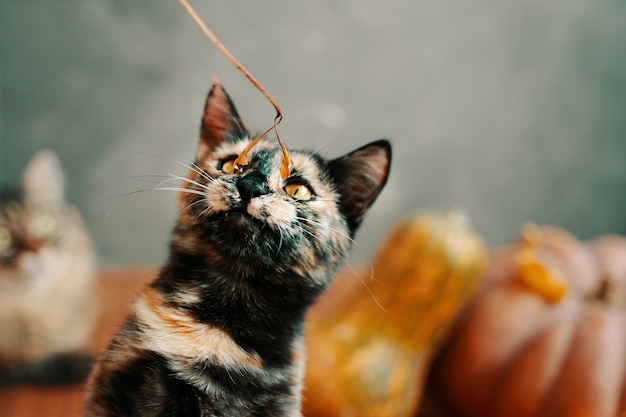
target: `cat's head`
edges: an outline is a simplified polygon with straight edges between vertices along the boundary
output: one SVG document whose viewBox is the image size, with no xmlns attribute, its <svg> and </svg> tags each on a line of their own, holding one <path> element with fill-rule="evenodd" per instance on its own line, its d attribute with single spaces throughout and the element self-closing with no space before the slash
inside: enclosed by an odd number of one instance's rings
<svg viewBox="0 0 626 417">
<path fill-rule="evenodd" d="M 218 258 L 256 270 L 268 268 L 305 274 L 321 268 L 334 269 L 344 258 L 355 234 L 366 213 L 386 183 L 390 166 L 391 148 L 387 140 L 375 141 L 339 158 L 328 160 L 312 151 L 289 150 L 294 163 L 290 175 L 284 180 L 279 172 L 283 155 L 275 139 L 265 138 L 249 151 L 248 156 L 249 165 L 241 173 L 234 169 L 233 161 L 254 138 L 243 123 L 233 103 L 221 85 L 217 82 L 210 90 L 202 117 L 200 138 L 193 168 L 184 184 L 185 191 L 178 194 L 179 220 L 172 244 L 189 252 L 203 251 Z"/>
<path fill-rule="evenodd" d="M 51 150 L 43 150 L 34 155 L 25 170 L 19 187 L 8 187 L 0 191 L 0 272 L 19 268 L 22 257 L 35 254 L 55 244 L 59 237 L 63 220 L 62 215 L 66 205 L 64 197 L 64 185 L 62 169 L 56 156 Z"/>
</svg>

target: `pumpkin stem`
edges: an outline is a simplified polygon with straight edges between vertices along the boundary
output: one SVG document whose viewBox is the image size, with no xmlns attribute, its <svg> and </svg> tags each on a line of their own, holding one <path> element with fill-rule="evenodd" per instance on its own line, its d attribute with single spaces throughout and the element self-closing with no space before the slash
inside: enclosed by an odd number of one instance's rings
<svg viewBox="0 0 626 417">
<path fill-rule="evenodd" d="M 598 289 L 594 297 L 596 299 L 603 302 L 608 302 L 610 296 L 610 292 L 611 286 L 610 279 L 607 273 L 605 271 L 602 275 Z"/>
<path fill-rule="evenodd" d="M 540 226 L 536 224 L 531 222 L 526 222 L 522 227 L 521 231 L 521 235 L 524 246 L 529 247 L 534 247 L 538 246 L 541 241 L 543 233 Z"/>
<path fill-rule="evenodd" d="M 607 271 L 603 271 L 601 277 L 599 285 L 596 291 L 591 295 L 590 299 L 601 302 L 608 305 L 622 308 L 626 307 L 626 295 L 622 292 L 616 289 L 611 278 L 611 275 Z"/>
</svg>

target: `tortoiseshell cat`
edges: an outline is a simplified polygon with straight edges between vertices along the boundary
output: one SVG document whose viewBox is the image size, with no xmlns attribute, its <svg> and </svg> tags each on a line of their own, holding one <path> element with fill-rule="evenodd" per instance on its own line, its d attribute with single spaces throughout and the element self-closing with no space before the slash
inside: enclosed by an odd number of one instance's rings
<svg viewBox="0 0 626 417">
<path fill-rule="evenodd" d="M 96 316 L 95 267 L 93 248 L 79 212 L 65 202 L 63 173 L 57 157 L 51 150 L 43 150 L 34 155 L 23 174 L 21 187 L 5 188 L 0 191 L 0 385 L 23 383 L 41 383 L 45 384 L 77 382 L 86 378 L 91 368 L 92 359 L 80 352 L 87 342 Z"/>
<path fill-rule="evenodd" d="M 248 154 L 249 165 L 242 174 L 234 169 L 233 162 L 252 138 L 242 122 L 232 102 L 220 84 L 214 84 L 208 95 L 201 124 L 201 133 L 195 163 L 178 197 L 179 216 L 172 236 L 169 259 L 154 282 L 143 291 L 133 305 L 132 311 L 100 359 L 90 379 L 84 416 L 301 416 L 301 392 L 304 369 L 304 323 L 306 310 L 327 286 L 334 271 L 345 257 L 356 230 L 387 180 L 391 153 L 390 144 L 384 140 L 374 142 L 339 158 L 329 161 L 312 152 L 290 150 L 294 163 L 290 177 L 283 181 L 279 172 L 282 156 L 281 149 L 268 139 L 261 141 Z"/>
</svg>

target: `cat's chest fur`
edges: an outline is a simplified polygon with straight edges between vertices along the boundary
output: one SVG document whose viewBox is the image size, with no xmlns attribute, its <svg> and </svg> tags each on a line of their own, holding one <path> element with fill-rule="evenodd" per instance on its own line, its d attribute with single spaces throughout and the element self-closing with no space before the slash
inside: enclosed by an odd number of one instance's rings
<svg viewBox="0 0 626 417">
<path fill-rule="evenodd" d="M 248 153 L 249 165 L 244 169 L 235 169 L 233 161 L 252 139 L 222 87 L 216 83 L 209 93 L 201 124 L 201 135 L 194 163 L 178 194 L 179 215 L 171 238 L 169 259 L 155 280 L 137 298 L 128 317 L 94 369 L 88 388 L 85 416 L 300 416 L 304 362 L 304 322 L 307 309 L 328 285 L 335 270 L 345 258 L 362 218 L 386 182 L 390 160 L 390 145 L 386 140 L 374 142 L 340 158 L 328 160 L 310 151 L 292 151 L 293 165 L 288 177 L 284 179 L 280 172 L 281 150 L 268 140 L 264 140 Z"/>
<path fill-rule="evenodd" d="M 152 401 L 160 408 L 171 408 L 174 416 L 177 410 L 186 410 L 191 415 L 211 416 L 216 415 L 246 416 L 250 415 L 299 416 L 301 383 L 304 366 L 303 339 L 299 330 L 291 331 L 280 340 L 273 338 L 263 338 L 262 334 L 239 335 L 241 339 L 249 338 L 248 343 L 242 343 L 234 337 L 231 324 L 216 318 L 213 323 L 200 319 L 186 308 L 193 304 L 198 310 L 203 302 L 190 295 L 175 295 L 179 303 L 177 307 L 167 306 L 161 291 L 148 288 L 135 301 L 131 318 L 123 327 L 117 339 L 118 343 L 111 346 L 110 352 L 124 358 L 126 368 L 138 368 L 144 363 L 148 364 L 149 371 L 139 370 L 132 373 L 141 380 L 161 381 L 162 388 L 156 391 Z M 266 350 L 276 350 L 270 354 L 262 352 Z M 163 396 L 155 395 L 163 389 Z"/>
<path fill-rule="evenodd" d="M 98 365 L 93 382 L 107 389 L 96 393 L 90 405 L 92 415 L 154 415 L 193 415 L 208 416 L 300 416 L 302 383 L 304 368 L 303 317 L 305 308 L 294 303 L 269 305 L 267 300 L 259 299 L 254 300 L 233 288 L 227 289 L 213 277 L 204 282 L 193 281 L 198 277 L 188 276 L 174 280 L 172 275 L 183 271 L 169 265 L 162 270 L 159 278 L 142 292 L 132 305 L 132 312 L 108 349 L 106 356 Z M 238 280 L 232 277 L 219 277 L 221 281 Z M 239 285 L 231 282 L 228 286 Z"/>
</svg>

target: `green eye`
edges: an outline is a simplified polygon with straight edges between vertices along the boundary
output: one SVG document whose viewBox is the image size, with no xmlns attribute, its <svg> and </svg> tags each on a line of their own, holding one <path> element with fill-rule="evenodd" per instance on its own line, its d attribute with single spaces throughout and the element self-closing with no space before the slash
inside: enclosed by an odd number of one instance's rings
<svg viewBox="0 0 626 417">
<path fill-rule="evenodd" d="M 35 238 L 44 239 L 50 238 L 56 234 L 58 226 L 56 218 L 51 214 L 41 214 L 37 216 L 30 222 L 28 230 Z"/>
<path fill-rule="evenodd" d="M 287 184 L 284 189 L 286 193 L 295 199 L 305 201 L 311 200 L 313 193 L 311 189 L 305 184 Z"/>
<path fill-rule="evenodd" d="M 244 167 L 236 167 L 234 163 L 236 159 L 231 159 L 233 160 L 228 160 L 222 163 L 221 170 L 225 173 L 231 175 L 236 175 L 240 174 L 244 172 Z"/>
<path fill-rule="evenodd" d="M 8 252 L 12 245 L 12 237 L 10 231 L 5 227 L 0 227 L 0 254 L 3 253 Z"/>
</svg>

